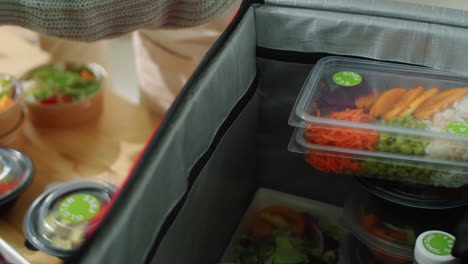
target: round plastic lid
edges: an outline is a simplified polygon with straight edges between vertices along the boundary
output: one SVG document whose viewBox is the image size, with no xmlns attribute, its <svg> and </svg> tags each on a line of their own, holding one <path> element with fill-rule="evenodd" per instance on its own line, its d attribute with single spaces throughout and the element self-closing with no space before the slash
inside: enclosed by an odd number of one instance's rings
<svg viewBox="0 0 468 264">
<path fill-rule="evenodd" d="M 7 148 L 0 148 L 0 206 L 9 202 L 14 199 L 31 183 L 34 172 L 34 167 L 32 161 L 24 154 L 16 150 Z"/>
<path fill-rule="evenodd" d="M 389 201 L 406 206 L 417 208 L 430 209 L 447 209 L 460 207 L 468 204 L 468 185 L 460 188 L 445 188 L 397 182 L 393 182 L 373 179 L 362 178 L 358 178 L 358 180 L 368 191 L 377 196 Z"/>
<path fill-rule="evenodd" d="M 451 254 L 455 241 L 455 237 L 448 233 L 441 231 L 427 231 L 418 236 L 415 248 L 415 259 L 418 264 L 453 264 L 458 263 L 457 259 L 452 256 Z"/>
<path fill-rule="evenodd" d="M 56 185 L 38 198 L 29 209 L 26 215 L 24 225 L 25 232 L 29 242 L 40 250 L 52 255 L 60 257 L 66 257 L 77 248 L 81 245 L 89 228 L 93 227 L 91 219 L 98 214 L 101 208 L 110 201 L 112 195 L 116 188 L 114 185 L 103 182 L 93 181 L 74 181 Z"/>
</svg>

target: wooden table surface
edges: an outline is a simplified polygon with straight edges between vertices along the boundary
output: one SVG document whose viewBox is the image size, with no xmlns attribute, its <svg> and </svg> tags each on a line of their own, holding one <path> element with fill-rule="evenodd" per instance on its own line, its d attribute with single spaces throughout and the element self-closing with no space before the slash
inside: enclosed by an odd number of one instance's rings
<svg viewBox="0 0 468 264">
<path fill-rule="evenodd" d="M 119 183 L 125 178 L 138 155 L 145 145 L 159 119 L 151 114 L 141 106 L 135 105 L 116 95 L 111 90 L 106 90 L 104 110 L 101 117 L 97 120 L 77 128 L 67 129 L 38 128 L 26 121 L 24 128 L 24 143 L 17 148 L 32 158 L 36 171 L 33 182 L 26 191 L 6 214 L 0 218 L 0 237 L 12 246 L 31 263 L 46 264 L 60 263 L 59 259 L 38 251 L 31 251 L 24 246 L 25 238 L 22 229 L 23 218 L 29 206 L 44 190 L 49 183 L 60 182 L 82 178 L 96 177 L 113 181 Z"/>
</svg>

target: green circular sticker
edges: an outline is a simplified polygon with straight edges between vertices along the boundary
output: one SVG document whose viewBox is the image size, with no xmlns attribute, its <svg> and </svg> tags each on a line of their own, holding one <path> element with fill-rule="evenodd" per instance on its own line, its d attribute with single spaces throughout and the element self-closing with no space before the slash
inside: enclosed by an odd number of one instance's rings
<svg viewBox="0 0 468 264">
<path fill-rule="evenodd" d="M 451 255 L 451 252 L 454 245 L 455 241 L 453 238 L 442 233 L 431 233 L 423 237 L 423 244 L 425 249 L 431 253 L 436 255 L 443 256 Z"/>
<path fill-rule="evenodd" d="M 455 122 L 446 126 L 446 128 L 445 128 L 448 133 L 459 135 L 468 135 L 468 123 L 464 122 Z"/>
<path fill-rule="evenodd" d="M 335 73 L 332 78 L 335 83 L 341 86 L 345 86 L 349 87 L 351 86 L 355 86 L 361 83 L 362 81 L 362 76 L 359 74 L 355 72 L 349 71 L 340 71 L 342 72 Z"/>
<path fill-rule="evenodd" d="M 77 194 L 71 195 L 66 198 L 59 204 L 58 209 L 59 214 L 63 219 L 74 222 L 83 222 L 88 220 L 92 218 L 99 212 L 101 205 L 100 201 L 94 196 L 89 194 Z"/>
</svg>

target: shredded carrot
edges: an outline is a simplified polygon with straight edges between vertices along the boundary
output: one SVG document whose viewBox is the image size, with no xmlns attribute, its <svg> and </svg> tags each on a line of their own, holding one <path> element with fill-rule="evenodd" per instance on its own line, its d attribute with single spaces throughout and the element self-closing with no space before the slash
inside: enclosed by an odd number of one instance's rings
<svg viewBox="0 0 468 264">
<path fill-rule="evenodd" d="M 348 128 L 325 125 L 318 125 L 314 124 L 307 127 L 305 131 L 306 138 L 312 143 L 316 144 L 358 149 L 374 150 L 374 146 L 378 141 L 378 133 L 373 130 L 368 130 Z M 328 172 L 343 173 L 348 171 L 355 172 L 361 171 L 360 163 L 353 162 L 351 158 L 335 157 L 320 155 L 312 153 L 307 155 L 306 161 L 316 168 L 323 171 Z M 334 112 L 324 118 L 339 120 L 364 123 L 372 122 L 376 119 L 374 117 L 365 113 L 363 109 L 348 109 L 341 112 Z"/>
<path fill-rule="evenodd" d="M 343 173 L 349 171 L 354 172 L 358 172 L 362 170 L 359 162 L 353 162 L 351 158 L 347 158 L 328 156 L 311 153 L 306 156 L 306 161 L 310 164 L 315 168 L 324 172 Z"/>
<path fill-rule="evenodd" d="M 15 189 L 16 185 L 17 187 L 17 182 L 15 181 L 16 182 L 0 183 L 0 195 L 6 194 L 7 193 L 14 189 Z"/>
</svg>

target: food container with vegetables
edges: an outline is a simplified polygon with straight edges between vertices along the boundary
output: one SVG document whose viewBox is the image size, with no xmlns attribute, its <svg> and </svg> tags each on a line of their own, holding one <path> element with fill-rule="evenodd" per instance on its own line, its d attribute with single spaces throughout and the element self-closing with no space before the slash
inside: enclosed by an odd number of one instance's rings
<svg viewBox="0 0 468 264">
<path fill-rule="evenodd" d="M 0 264 L 29 264 L 29 262 L 22 256 L 16 251 L 7 243 L 2 239 L 0 237 Z"/>
<path fill-rule="evenodd" d="M 340 242 L 344 235 L 344 231 L 339 223 L 342 211 L 340 208 L 330 205 L 267 189 L 261 188 L 257 193 L 246 213 L 223 258 L 220 263 L 259 264 L 269 263 L 286 264 L 333 264 L 338 263 Z"/>
<path fill-rule="evenodd" d="M 63 258 L 67 258 L 71 254 L 80 246 L 86 237 L 88 230 L 94 227 L 96 223 L 92 220 L 98 216 L 100 211 L 108 204 L 117 186 L 106 182 L 96 180 L 78 180 L 53 185 L 34 201 L 28 210 L 24 219 L 24 230 L 27 240 L 31 246 L 51 255 Z"/>
<path fill-rule="evenodd" d="M 4 75 L 0 74 L 0 138 L 14 131 L 20 122 L 22 115 L 23 95 L 23 91 L 21 87 L 17 81 L 12 77 L 8 75 Z"/>
<path fill-rule="evenodd" d="M 34 167 L 32 161 L 24 154 L 16 150 L 7 148 L 0 148 L 0 212 L 5 212 L 25 190 L 31 182 L 34 174 Z"/>
<path fill-rule="evenodd" d="M 97 64 L 91 63 L 78 63 L 64 62 L 42 66 L 31 71 L 21 78 L 21 83 L 25 91 L 25 103 L 29 119 L 36 124 L 51 127 L 67 127 L 80 125 L 99 117 L 103 107 L 103 92 L 106 74 L 104 69 Z"/>
<path fill-rule="evenodd" d="M 367 191 L 381 198 L 401 205 L 418 208 L 435 209 L 441 209 L 454 208 L 468 205 L 468 185 L 457 188 L 436 187 L 418 184 L 414 184 L 391 181 L 373 179 L 361 177 L 357 179 Z"/>
<path fill-rule="evenodd" d="M 459 187 L 468 184 L 468 77 L 427 68 L 365 60 L 336 57 L 326 57 L 317 63 L 305 83 L 290 117 L 290 124 L 298 127 L 293 136 L 289 147 L 290 151 L 304 153 L 309 164 L 318 170 L 339 174 L 345 174 L 448 187 Z"/>
<path fill-rule="evenodd" d="M 463 216 L 467 208 L 463 207 L 449 209 L 431 210 L 404 206 L 382 199 L 367 192 L 360 187 L 355 189 L 351 198 L 347 200 L 345 207 L 345 219 L 346 225 L 355 237 L 367 246 L 369 250 L 380 263 L 397 264 L 412 264 L 414 260 L 414 248 L 417 236 L 425 231 L 434 229 L 441 230 L 448 232 L 453 232 L 458 220 Z"/>
</svg>

